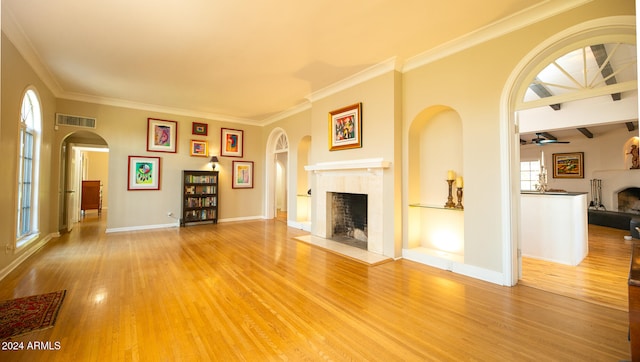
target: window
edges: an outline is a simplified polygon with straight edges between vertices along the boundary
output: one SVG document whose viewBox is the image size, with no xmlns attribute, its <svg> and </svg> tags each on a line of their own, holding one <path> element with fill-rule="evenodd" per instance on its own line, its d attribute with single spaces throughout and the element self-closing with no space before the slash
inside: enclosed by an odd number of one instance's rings
<svg viewBox="0 0 640 362">
<path fill-rule="evenodd" d="M 17 214 L 17 230 L 16 235 L 18 247 L 23 245 L 36 238 L 38 230 L 37 224 L 38 176 L 39 153 L 41 120 L 40 104 L 34 90 L 28 89 L 23 98 L 21 107 L 19 141 L 18 179 L 17 192 L 18 197 Z"/>
<path fill-rule="evenodd" d="M 538 185 L 540 170 L 540 163 L 539 159 L 534 161 L 522 161 L 520 164 L 520 182 L 522 191 L 536 191 L 536 186 Z"/>
</svg>

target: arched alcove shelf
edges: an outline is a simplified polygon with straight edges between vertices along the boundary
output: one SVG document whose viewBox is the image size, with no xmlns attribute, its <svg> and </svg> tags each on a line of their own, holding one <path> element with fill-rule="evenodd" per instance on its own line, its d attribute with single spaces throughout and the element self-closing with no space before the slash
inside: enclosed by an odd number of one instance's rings
<svg viewBox="0 0 640 362">
<path fill-rule="evenodd" d="M 449 270 L 453 269 L 453 263 L 464 263 L 464 209 L 444 207 L 448 197 L 448 184 L 446 180 L 452 171 L 456 177 L 463 177 L 463 163 L 462 120 L 456 111 L 446 106 L 434 106 L 426 109 L 415 118 L 409 129 L 409 147 L 408 224 L 408 237 L 403 249 L 403 256 L 408 259 Z M 457 203 L 456 186 L 454 182 L 453 187 L 453 201 Z"/>
</svg>

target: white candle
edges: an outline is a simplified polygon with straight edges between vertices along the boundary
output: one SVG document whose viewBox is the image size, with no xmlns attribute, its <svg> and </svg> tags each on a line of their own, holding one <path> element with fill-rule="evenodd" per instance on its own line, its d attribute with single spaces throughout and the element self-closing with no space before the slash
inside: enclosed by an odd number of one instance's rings
<svg viewBox="0 0 640 362">
<path fill-rule="evenodd" d="M 456 180 L 456 187 L 458 188 L 462 188 L 463 186 L 463 180 L 461 176 L 458 176 Z"/>
<path fill-rule="evenodd" d="M 455 174 L 453 170 L 449 170 L 447 174 L 447 180 L 454 180 L 455 178 Z"/>
</svg>

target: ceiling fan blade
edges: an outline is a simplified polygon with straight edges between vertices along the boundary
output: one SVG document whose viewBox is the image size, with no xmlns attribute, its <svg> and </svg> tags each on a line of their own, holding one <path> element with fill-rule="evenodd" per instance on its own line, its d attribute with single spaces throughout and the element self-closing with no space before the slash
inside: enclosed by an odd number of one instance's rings
<svg viewBox="0 0 640 362">
<path fill-rule="evenodd" d="M 541 133 L 536 133 L 536 138 L 535 138 L 531 140 L 532 144 L 535 144 L 541 146 L 546 144 L 555 143 L 560 143 L 564 144 L 571 143 L 568 141 L 559 141 L 556 139 L 548 139 L 541 137 L 544 135 Z"/>
<path fill-rule="evenodd" d="M 549 144 L 554 143 L 563 144 L 567 144 L 571 142 L 567 141 L 561 141 L 550 139 L 542 139 L 537 142 L 540 144 Z"/>
</svg>

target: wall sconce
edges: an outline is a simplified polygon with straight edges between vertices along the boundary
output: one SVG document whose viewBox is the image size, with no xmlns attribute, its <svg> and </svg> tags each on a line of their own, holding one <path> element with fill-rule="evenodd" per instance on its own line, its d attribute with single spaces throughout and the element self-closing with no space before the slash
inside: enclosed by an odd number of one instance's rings
<svg viewBox="0 0 640 362">
<path fill-rule="evenodd" d="M 218 160 L 217 156 L 212 156 L 210 159 L 210 163 L 213 171 L 215 171 L 217 166 Z"/>
</svg>

